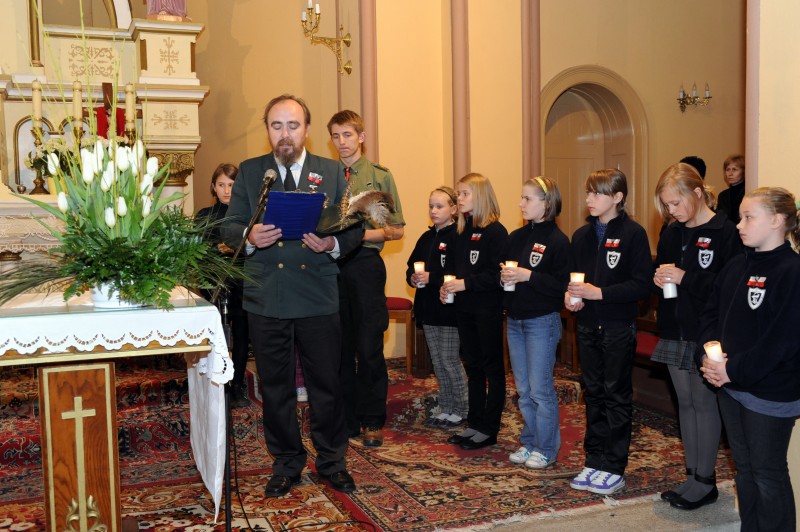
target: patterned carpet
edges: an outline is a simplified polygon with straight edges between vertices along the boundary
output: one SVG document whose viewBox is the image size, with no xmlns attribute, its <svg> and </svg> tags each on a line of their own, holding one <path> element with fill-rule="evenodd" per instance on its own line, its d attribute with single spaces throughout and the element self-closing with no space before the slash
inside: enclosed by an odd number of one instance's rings
<svg viewBox="0 0 800 532">
<path fill-rule="evenodd" d="M 583 407 L 578 401 L 579 386 L 574 376 L 560 368 L 557 384 L 561 404 L 561 449 L 556 466 L 539 473 L 510 463 L 506 457 L 517 448 L 522 423 L 513 400 L 513 379 L 509 378 L 509 399 L 497 445 L 478 451 L 464 451 L 446 444 L 447 433 L 422 426 L 422 421 L 436 409 L 435 379 L 406 379 L 399 368 L 391 368 L 389 416 L 384 447 L 368 449 L 353 439 L 346 459 L 359 489 L 348 497 L 329 488 L 309 466 L 300 484 L 282 499 L 264 499 L 263 492 L 271 461 L 264 444 L 259 403 L 235 411 L 234 430 L 238 460 L 238 490 L 252 530 L 283 530 L 316 524 L 311 530 L 369 530 L 408 531 L 463 529 L 516 517 L 555 512 L 604 503 L 601 496 L 569 489 L 567 480 L 582 467 Z M 213 506 L 195 471 L 189 446 L 185 383 L 180 367 L 119 367 L 120 447 L 123 516 L 138 519 L 140 530 L 224 530 L 223 521 L 213 524 Z M 32 403 L 21 398 L 36 393 L 28 375 L 5 374 L 0 389 L 0 530 L 44 530 L 37 426 Z M 635 409 L 630 464 L 626 475 L 627 487 L 615 498 L 626 499 L 654 493 L 675 485 L 683 475 L 682 453 L 675 421 L 650 411 Z M 728 452 L 719 452 L 718 480 L 733 478 Z M 235 492 L 233 530 L 245 529 L 247 525 Z M 308 440 L 309 463 L 313 464 L 313 448 Z M 344 523 L 355 520 L 371 524 L 356 525 Z M 307 422 L 307 409 L 300 412 Z"/>
</svg>

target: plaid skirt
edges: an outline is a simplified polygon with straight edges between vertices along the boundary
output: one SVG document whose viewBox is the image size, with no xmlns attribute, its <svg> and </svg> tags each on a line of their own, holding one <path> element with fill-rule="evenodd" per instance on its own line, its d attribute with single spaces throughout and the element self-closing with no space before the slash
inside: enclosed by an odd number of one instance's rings
<svg viewBox="0 0 800 532">
<path fill-rule="evenodd" d="M 687 370 L 697 375 L 698 369 L 694 356 L 697 347 L 697 343 L 692 341 L 688 341 L 665 339 L 659 339 L 652 356 L 651 360 L 664 363 L 668 365 L 675 366 L 682 370 Z"/>
</svg>

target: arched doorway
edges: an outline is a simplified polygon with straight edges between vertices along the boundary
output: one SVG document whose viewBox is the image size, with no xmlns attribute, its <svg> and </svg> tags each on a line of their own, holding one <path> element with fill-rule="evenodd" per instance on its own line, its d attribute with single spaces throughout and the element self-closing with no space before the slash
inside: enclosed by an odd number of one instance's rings
<svg viewBox="0 0 800 532">
<path fill-rule="evenodd" d="M 570 69 L 555 77 L 542 91 L 542 128 L 544 173 L 558 182 L 564 201 L 560 223 L 562 229 L 568 236 L 583 224 L 586 215 L 584 199 L 584 182 L 590 171 L 602 168 L 620 168 L 629 179 L 628 211 L 644 219 L 649 211 L 646 200 L 649 196 L 645 172 L 647 155 L 646 142 L 647 127 L 642 105 L 632 88 L 620 77 L 609 70 L 594 66 L 584 66 Z"/>
</svg>

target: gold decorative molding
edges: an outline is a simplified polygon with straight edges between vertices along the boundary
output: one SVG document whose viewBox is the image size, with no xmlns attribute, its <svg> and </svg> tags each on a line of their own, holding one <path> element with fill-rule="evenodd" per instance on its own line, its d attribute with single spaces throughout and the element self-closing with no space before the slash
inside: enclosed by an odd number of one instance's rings
<svg viewBox="0 0 800 532">
<path fill-rule="evenodd" d="M 178 130 L 180 126 L 187 126 L 190 122 L 189 116 L 185 114 L 178 116 L 178 110 L 165 110 L 163 114 L 153 114 L 152 123 L 155 126 L 161 126 L 165 130 Z"/>
<path fill-rule="evenodd" d="M 94 524 L 86 530 L 88 532 L 108 532 L 108 526 L 102 522 L 102 518 L 101 513 L 93 496 L 90 495 L 86 503 L 86 520 L 93 520 Z M 64 532 L 74 532 L 83 531 L 80 527 L 81 514 L 80 511 L 80 504 L 73 498 L 67 510 L 66 522 L 67 520 L 67 526 Z M 78 530 L 72 525 L 76 523 L 79 524 Z"/>
<path fill-rule="evenodd" d="M 113 78 L 115 73 L 115 66 L 119 61 L 116 51 L 110 46 L 96 46 L 86 43 L 72 43 L 65 51 L 66 58 L 64 67 L 65 66 L 69 73 L 69 79 L 82 79 L 88 75 L 89 77 L 100 76 L 106 78 Z"/>
<path fill-rule="evenodd" d="M 16 262 L 21 260 L 21 252 L 16 252 L 8 250 L 0 251 L 0 262 Z"/>
<path fill-rule="evenodd" d="M 157 158 L 159 167 L 169 164 L 169 176 L 167 177 L 166 186 L 183 187 L 189 186 L 186 180 L 193 172 L 195 167 L 194 152 L 177 151 L 175 152 L 161 152 L 151 153 L 151 155 Z"/>
<path fill-rule="evenodd" d="M 39 10 L 39 0 L 29 0 L 29 13 L 28 11 L 29 24 L 30 54 L 31 66 L 38 67 L 44 66 L 41 60 L 39 31 L 40 27 Z"/>
<path fill-rule="evenodd" d="M 176 40 L 171 37 L 163 38 L 164 48 L 159 48 L 160 63 L 166 63 L 163 73 L 172 76 L 176 71 L 175 65 L 180 65 L 181 62 L 180 57 L 180 52 L 177 50 L 173 50 Z"/>
</svg>

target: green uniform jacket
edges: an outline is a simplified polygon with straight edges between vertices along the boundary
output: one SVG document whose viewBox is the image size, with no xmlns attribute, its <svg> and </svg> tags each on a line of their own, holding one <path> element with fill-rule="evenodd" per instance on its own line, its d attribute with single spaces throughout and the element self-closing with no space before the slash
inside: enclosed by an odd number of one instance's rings
<svg viewBox="0 0 800 532">
<path fill-rule="evenodd" d="M 362 156 L 353 165 L 354 173 L 350 178 L 351 196 L 367 191 L 376 190 L 389 193 L 394 198 L 395 212 L 389 218 L 388 225 L 405 225 L 399 193 L 392 175 L 388 169 L 372 162 Z M 382 250 L 385 242 L 363 242 L 363 246 Z M 365 223 L 368 230 L 377 228 L 368 218 Z M 342 171 L 345 166 L 342 162 Z"/>
<path fill-rule="evenodd" d="M 338 312 L 338 291 L 337 282 L 338 266 L 330 253 L 316 253 L 310 250 L 299 240 L 279 241 L 267 248 L 259 249 L 245 258 L 245 272 L 258 283 L 245 282 L 243 304 L 244 310 L 263 316 L 281 319 L 290 319 L 329 315 Z M 222 231 L 224 242 L 234 249 L 242 242 L 243 233 L 252 215 L 255 211 L 265 172 L 273 168 L 279 177 L 271 190 L 282 191 L 283 185 L 274 155 L 270 153 L 241 163 Z M 310 185 L 317 184 L 316 193 L 327 193 L 328 201 L 322 218 L 331 219 L 338 218 L 339 203 L 346 193 L 347 184 L 337 162 L 307 153 L 299 180 L 298 190 L 312 192 Z M 341 253 L 345 254 L 359 245 L 363 235 L 363 224 L 358 224 L 336 234 Z M 308 180 L 310 172 L 316 173 L 315 184 Z"/>
</svg>

